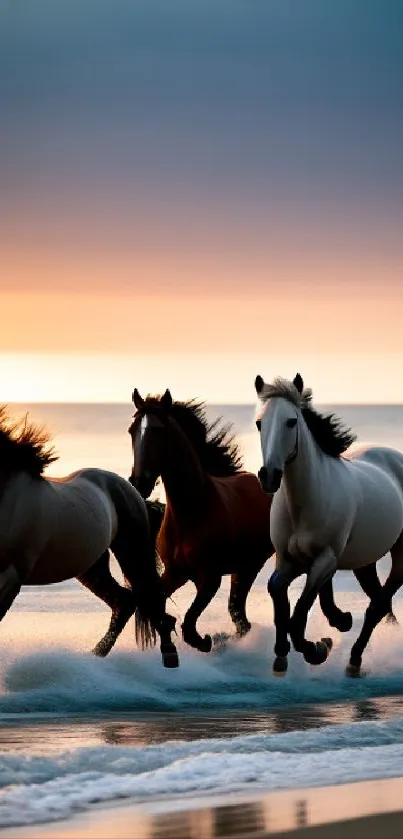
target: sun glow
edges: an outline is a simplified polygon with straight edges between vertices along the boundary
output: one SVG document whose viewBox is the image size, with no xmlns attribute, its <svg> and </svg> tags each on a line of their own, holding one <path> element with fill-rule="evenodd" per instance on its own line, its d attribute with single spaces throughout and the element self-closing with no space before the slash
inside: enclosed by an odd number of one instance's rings
<svg viewBox="0 0 403 839">
<path fill-rule="evenodd" d="M 109 354 L 0 354 L 0 371 L 1 381 L 0 402 L 130 402 L 133 388 L 137 387 L 142 394 L 162 392 L 169 386 L 174 398 L 185 399 L 197 396 L 217 404 L 234 403 L 253 403 L 255 399 L 254 380 L 258 372 L 268 381 L 279 375 L 291 378 L 299 371 L 303 376 L 306 385 L 313 387 L 315 403 L 403 403 L 403 354 L 361 355 L 338 354 L 322 356 L 305 354 L 292 355 L 268 354 L 262 352 L 242 355 L 235 353 L 218 354 L 198 353 L 184 355 L 180 353 L 160 353 L 141 355 Z"/>
</svg>

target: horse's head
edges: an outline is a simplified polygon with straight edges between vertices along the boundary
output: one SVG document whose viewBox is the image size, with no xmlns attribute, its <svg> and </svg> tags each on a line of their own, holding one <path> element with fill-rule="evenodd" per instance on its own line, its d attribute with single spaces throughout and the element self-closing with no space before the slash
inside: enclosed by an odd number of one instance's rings
<svg viewBox="0 0 403 839">
<path fill-rule="evenodd" d="M 274 493 L 279 489 L 285 465 L 296 458 L 298 451 L 298 428 L 299 408 L 303 391 L 303 380 L 298 373 L 293 382 L 281 379 L 276 380 L 272 385 L 266 384 L 261 376 L 257 376 L 255 382 L 256 391 L 261 403 L 256 422 L 257 427 L 260 434 L 263 459 L 263 466 L 258 473 L 263 489 L 267 492 Z"/>
<path fill-rule="evenodd" d="M 129 479 L 131 484 L 136 487 L 144 498 L 148 498 L 154 488 L 156 482 L 161 473 L 161 468 L 166 444 L 165 440 L 169 415 L 172 404 L 172 397 L 168 389 L 161 398 L 151 398 L 143 399 L 135 388 L 132 397 L 136 410 L 129 432 L 132 438 L 133 458 L 133 469 Z"/>
</svg>

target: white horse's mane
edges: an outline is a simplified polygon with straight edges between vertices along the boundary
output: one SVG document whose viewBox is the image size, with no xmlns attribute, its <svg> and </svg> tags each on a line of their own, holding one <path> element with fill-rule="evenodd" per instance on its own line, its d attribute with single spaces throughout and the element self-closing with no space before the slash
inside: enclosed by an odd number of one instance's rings
<svg viewBox="0 0 403 839">
<path fill-rule="evenodd" d="M 356 435 L 350 429 L 346 427 L 337 415 L 333 414 L 324 415 L 316 411 L 312 406 L 312 389 L 305 388 L 300 393 L 294 382 L 278 376 L 271 384 L 264 383 L 259 393 L 260 409 L 257 413 L 256 419 L 261 419 L 264 411 L 261 406 L 271 399 L 278 397 L 286 399 L 302 411 L 304 419 L 309 430 L 323 452 L 333 457 L 340 457 L 356 439 Z"/>
<path fill-rule="evenodd" d="M 271 384 L 265 383 L 259 395 L 259 400 L 263 403 L 267 402 L 269 399 L 281 397 L 286 399 L 300 409 L 310 406 L 312 398 L 312 388 L 304 388 L 301 395 L 292 381 L 277 376 Z"/>
</svg>

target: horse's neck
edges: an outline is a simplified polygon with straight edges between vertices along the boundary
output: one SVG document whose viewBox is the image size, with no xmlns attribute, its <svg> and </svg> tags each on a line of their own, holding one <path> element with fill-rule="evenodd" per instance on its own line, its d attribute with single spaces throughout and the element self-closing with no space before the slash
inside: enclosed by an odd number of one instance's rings
<svg viewBox="0 0 403 839">
<path fill-rule="evenodd" d="M 298 450 L 296 458 L 286 466 L 284 474 L 286 495 L 292 518 L 296 525 L 302 515 L 308 511 L 316 516 L 320 514 L 320 510 L 326 507 L 327 501 L 327 495 L 325 489 L 324 472 L 326 472 L 326 457 L 321 451 L 314 440 L 302 417 L 299 422 L 298 437 Z"/>
<path fill-rule="evenodd" d="M 199 507 L 205 495 L 208 482 L 208 476 L 204 471 L 194 449 L 180 429 L 173 428 L 171 434 L 171 445 L 168 447 L 161 473 L 168 501 L 174 515 L 191 513 Z"/>
</svg>

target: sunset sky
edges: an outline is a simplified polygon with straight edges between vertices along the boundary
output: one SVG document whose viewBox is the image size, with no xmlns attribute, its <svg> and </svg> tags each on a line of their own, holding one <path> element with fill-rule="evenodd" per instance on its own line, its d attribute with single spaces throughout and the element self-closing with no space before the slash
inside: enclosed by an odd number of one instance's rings
<svg viewBox="0 0 403 839">
<path fill-rule="evenodd" d="M 403 8 L 401 0 L 303 0 L 36 0 L 32 3 L 0 0 L 0 339 L 1 401 L 128 400 L 135 384 L 142 392 L 171 388 L 175 397 L 199 396 L 219 402 L 254 401 L 253 380 L 258 371 L 267 379 L 300 371 L 320 401 L 403 402 L 403 53 L 401 47 Z"/>
</svg>

